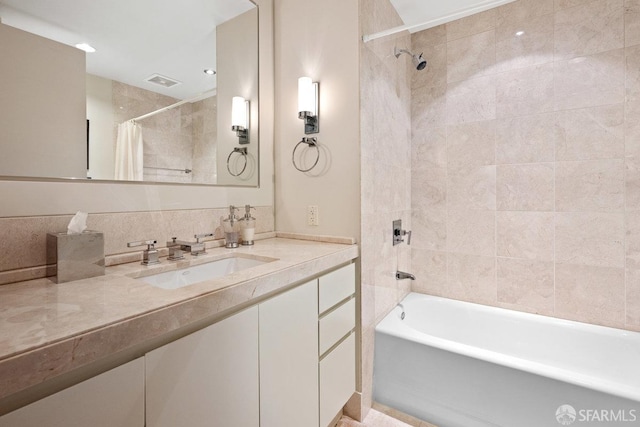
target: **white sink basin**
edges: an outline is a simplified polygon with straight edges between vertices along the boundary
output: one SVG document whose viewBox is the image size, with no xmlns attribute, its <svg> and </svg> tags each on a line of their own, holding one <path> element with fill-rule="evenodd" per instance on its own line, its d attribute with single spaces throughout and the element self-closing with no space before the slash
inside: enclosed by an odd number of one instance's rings
<svg viewBox="0 0 640 427">
<path fill-rule="evenodd" d="M 267 261 L 241 257 L 230 257 L 199 265 L 181 269 L 138 278 L 140 280 L 159 288 L 168 289 L 178 289 L 193 284 L 220 277 L 243 270 L 261 265 L 275 260 L 276 259 Z"/>
</svg>

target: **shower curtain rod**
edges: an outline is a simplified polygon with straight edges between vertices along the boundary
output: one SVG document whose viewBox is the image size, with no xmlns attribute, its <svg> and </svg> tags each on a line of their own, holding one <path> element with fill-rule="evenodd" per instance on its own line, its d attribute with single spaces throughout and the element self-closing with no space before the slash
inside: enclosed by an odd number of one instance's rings
<svg viewBox="0 0 640 427">
<path fill-rule="evenodd" d="M 414 26 L 403 25 L 379 32 L 368 35 L 363 35 L 362 40 L 366 43 L 373 40 L 391 35 L 404 31 L 409 30 L 409 32 L 412 28 L 420 26 L 426 24 L 422 24 Z"/>
<path fill-rule="evenodd" d="M 177 107 L 190 102 L 195 102 L 210 94 L 212 95 L 216 93 L 216 88 L 202 93 L 192 98 L 185 100 L 180 101 L 170 105 L 151 112 L 135 118 L 128 120 L 135 122 L 140 120 L 145 119 L 163 112 Z"/>
<path fill-rule="evenodd" d="M 366 43 L 373 40 L 395 34 L 404 31 L 408 31 L 412 32 L 424 30 L 481 12 L 515 1 L 516 0 L 486 0 L 481 5 L 471 8 L 461 9 L 441 18 L 434 19 L 417 24 L 397 26 L 380 32 L 362 36 L 362 40 Z"/>
</svg>

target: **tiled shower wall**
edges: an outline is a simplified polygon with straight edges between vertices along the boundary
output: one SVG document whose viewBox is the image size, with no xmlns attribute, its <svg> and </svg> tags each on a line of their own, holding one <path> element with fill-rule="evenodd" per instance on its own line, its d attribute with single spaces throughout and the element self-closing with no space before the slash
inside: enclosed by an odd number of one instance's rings
<svg viewBox="0 0 640 427">
<path fill-rule="evenodd" d="M 193 240 L 195 234 L 214 233 L 213 239 L 223 239 L 224 235 L 221 221 L 228 216 L 228 208 L 213 209 L 174 210 L 135 212 L 88 214 L 87 229 L 104 232 L 105 256 L 128 254 L 132 256 L 119 257 L 106 264 L 114 262 L 131 262 L 140 258 L 143 247 L 127 248 L 127 242 L 154 239 L 158 241 L 158 248 L 166 248 L 166 242 L 173 237 L 183 240 Z M 46 233 L 65 232 L 68 224 L 73 215 L 57 215 L 55 216 L 11 217 L 0 218 L 0 228 L 5 246 L 11 249 L 11 253 L 0 257 L 0 285 L 8 283 L 54 275 L 54 270 L 46 265 Z M 274 231 L 274 214 L 272 206 L 258 207 L 253 215 L 256 219 L 256 233 L 268 233 Z"/>
<path fill-rule="evenodd" d="M 393 55 L 394 46 L 408 48 L 411 40 L 408 32 L 400 35 L 361 44 L 361 163 L 362 183 L 361 206 L 361 230 L 362 362 L 362 408 L 370 408 L 372 394 L 374 327 L 410 290 L 409 280 L 396 281 L 395 270 L 411 271 L 409 250 L 406 244 L 392 247 L 392 220 L 402 219 L 404 229 L 411 230 L 411 198 L 410 69 L 407 57 L 396 59 Z M 369 34 L 403 24 L 388 0 L 360 0 L 361 34 Z"/>
<path fill-rule="evenodd" d="M 212 96 L 192 104 L 192 113 L 191 118 L 192 124 L 193 146 L 193 168 L 192 183 L 210 183 L 217 182 L 217 116 L 217 96 Z"/>
<path fill-rule="evenodd" d="M 216 183 L 217 165 L 216 159 L 217 149 L 217 97 L 213 96 L 194 103 L 188 103 L 147 118 L 140 120 L 144 144 L 144 180 L 156 182 L 200 183 Z M 141 116 L 178 102 L 177 99 L 113 80 L 114 146 L 117 134 L 117 125 L 132 118 Z M 192 169 L 192 174 L 164 169 Z"/>
<path fill-rule="evenodd" d="M 640 0 L 519 0 L 501 7 L 412 35 L 412 49 L 425 54 L 430 66 L 412 81 L 412 223 L 413 227 L 412 264 L 416 276 L 415 291 L 485 304 L 621 328 L 640 330 Z"/>
</svg>

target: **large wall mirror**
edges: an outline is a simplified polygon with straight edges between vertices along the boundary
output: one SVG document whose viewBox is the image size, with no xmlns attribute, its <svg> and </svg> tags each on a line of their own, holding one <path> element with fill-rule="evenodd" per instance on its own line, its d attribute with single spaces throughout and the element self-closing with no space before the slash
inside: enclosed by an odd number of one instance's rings
<svg viewBox="0 0 640 427">
<path fill-rule="evenodd" d="M 0 177 L 28 179 L 62 178 L 176 184 L 259 186 L 258 107 L 258 8 L 251 0 L 0 0 Z"/>
</svg>

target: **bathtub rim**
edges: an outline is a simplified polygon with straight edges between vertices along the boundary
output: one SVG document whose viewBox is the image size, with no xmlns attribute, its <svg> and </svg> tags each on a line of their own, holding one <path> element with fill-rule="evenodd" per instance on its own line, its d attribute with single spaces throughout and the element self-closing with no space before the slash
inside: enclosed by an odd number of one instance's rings
<svg viewBox="0 0 640 427">
<path fill-rule="evenodd" d="M 433 336 L 419 331 L 400 321 L 401 308 L 397 306 L 375 327 L 375 332 L 392 336 L 473 358 L 576 385 L 634 401 L 640 403 L 640 385 L 636 387 L 625 384 L 562 368 L 555 367 L 542 363 L 494 351 Z M 640 335 L 638 332 L 623 330 L 599 325 L 595 325 L 547 316 L 523 312 L 424 294 L 411 292 L 402 300 L 401 304 L 415 299 L 422 298 L 469 306 L 482 310 L 498 310 L 502 312 L 508 312 L 508 316 L 514 316 L 525 319 L 543 318 L 554 323 L 567 325 L 581 329 L 598 329 L 602 332 L 621 334 Z"/>
</svg>

